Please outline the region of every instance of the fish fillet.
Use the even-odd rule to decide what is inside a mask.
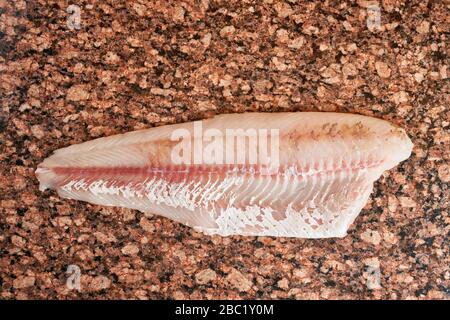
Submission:
[[[309,112],[261,113],[225,114],[206,120],[165,126],[102,138],[57,150],[37,167],[36,174],[40,182],[40,190],[54,189],[61,197],[80,200],[100,205],[125,207],[160,215],[192,227],[206,234],[316,238],[343,237],[369,197],[375,180],[384,172],[410,156],[413,144],[403,130],[383,120],[354,114]]]

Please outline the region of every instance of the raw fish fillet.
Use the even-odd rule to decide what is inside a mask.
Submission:
[[[192,227],[206,234],[260,236],[276,236],[310,238],[342,237],[367,201],[375,181],[384,172],[410,156],[413,145],[403,130],[384,120],[353,114],[310,112],[289,113],[260,113],[226,114],[206,120],[147,129],[98,139],[60,149],[38,166],[36,174],[40,182],[40,190],[54,189],[61,197],[80,200],[100,205],[125,207],[160,215]],[[266,134],[266,139],[257,140],[257,150],[250,140],[255,134],[259,138]],[[234,133],[236,140],[227,140],[229,132]],[[214,142],[214,148],[207,147]]]

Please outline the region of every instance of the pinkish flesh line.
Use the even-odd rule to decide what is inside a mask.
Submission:
[[[260,170],[257,166],[249,165],[180,165],[178,166],[165,166],[157,167],[153,166],[131,167],[55,167],[50,169],[58,175],[75,177],[80,178],[84,177],[90,180],[96,177],[109,176],[135,176],[133,177],[144,176],[147,178],[155,176],[171,176],[170,181],[178,180],[172,175],[179,174],[180,181],[187,177],[185,175],[193,176],[197,176],[205,174],[223,174],[239,172],[245,174],[261,174]],[[362,161],[358,163],[353,162],[349,164],[344,162],[339,166],[335,166],[329,169],[311,172],[312,168],[318,170],[318,165],[311,167],[307,166],[302,168],[295,167],[295,173],[300,176],[305,175],[324,175],[336,173],[343,171],[353,171],[372,168],[379,166],[385,161],[379,160],[377,161]],[[281,168],[268,174],[264,172],[264,175],[271,176],[275,176],[283,172],[287,173],[292,166],[281,166]]]

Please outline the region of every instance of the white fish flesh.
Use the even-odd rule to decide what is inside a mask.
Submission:
[[[160,215],[192,227],[206,234],[261,236],[278,236],[312,238],[343,237],[354,220],[369,198],[374,182],[384,172],[410,156],[413,145],[403,129],[380,119],[353,114],[310,112],[260,113],[227,114],[201,121],[170,125],[102,138],[57,150],[40,164],[36,171],[41,190],[54,189],[61,197],[80,200],[100,205],[125,207]]]

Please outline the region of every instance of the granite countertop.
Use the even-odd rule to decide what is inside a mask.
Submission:
[[[107,299],[111,298],[166,299],[258,298],[329,299],[450,299],[449,216],[449,101],[448,62],[449,6],[442,1],[385,0],[377,7],[370,1],[322,1],[315,4],[300,0],[228,1],[78,1],[68,8],[67,1],[0,0],[0,299]],[[379,178],[369,201],[344,238],[311,240],[286,238],[205,236],[170,220],[126,209],[104,207],[62,199],[53,191],[40,192],[34,173],[36,166],[56,149],[95,138],[149,127],[210,117],[214,114],[249,111],[301,111],[305,110],[351,112],[386,119],[406,129],[414,144],[413,156]],[[80,291],[66,283],[80,273]],[[71,277],[66,272],[68,268],[75,271]]]

